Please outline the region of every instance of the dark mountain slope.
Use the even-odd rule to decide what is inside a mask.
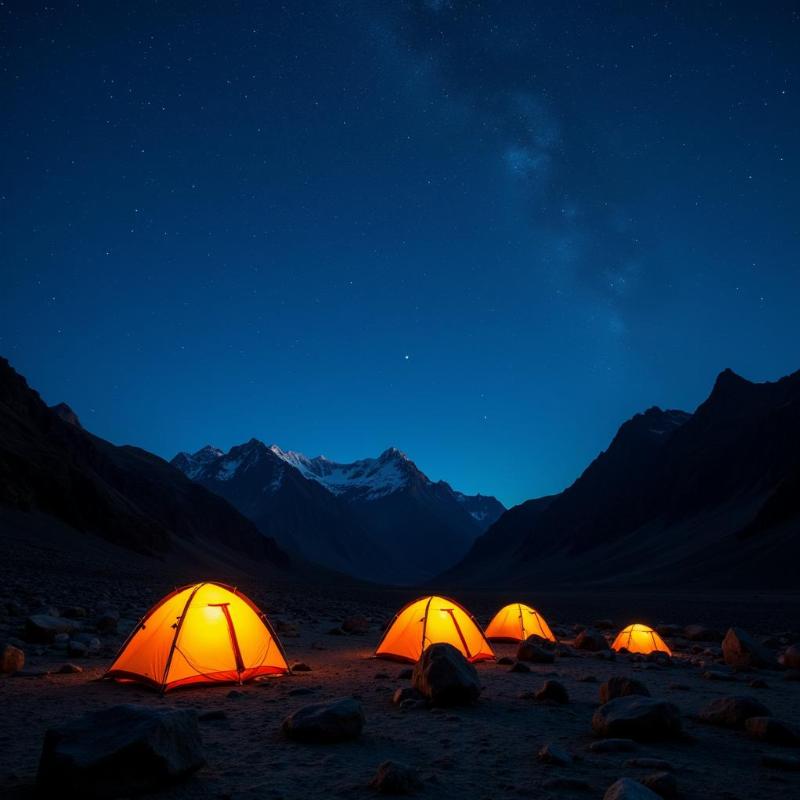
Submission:
[[[800,503],[797,498],[800,469],[800,372],[773,383],[754,384],[727,370],[719,376],[708,399],[692,415],[653,408],[623,424],[611,444],[572,485],[532,517],[513,508],[497,521],[467,556],[445,579],[457,584],[488,585],[536,580],[538,585],[580,582],[623,584],[727,583],[766,586],[777,580],[791,584],[790,572],[785,566],[800,557]]]
[[[230,557],[248,563],[255,562],[282,566],[288,564],[288,555],[224,500],[193,483],[162,459],[135,447],[117,447],[84,431],[75,420],[64,421],[64,408],[50,409],[4,359],[0,359],[0,506],[48,515],[79,531],[95,535],[138,552],[154,554],[167,554],[178,539],[201,551],[204,546],[229,553]]]

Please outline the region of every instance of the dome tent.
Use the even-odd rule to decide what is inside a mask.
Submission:
[[[486,638],[492,641],[516,642],[523,641],[530,635],[535,635],[555,643],[556,639],[544,618],[535,609],[520,603],[512,603],[501,608],[493,618],[485,632]]]
[[[648,654],[652,652],[663,652],[672,656],[671,651],[664,641],[652,628],[640,623],[634,623],[624,628],[617,636],[612,645],[612,649],[616,651],[624,649],[632,653]]]
[[[419,598],[409,603],[398,612],[384,634],[375,652],[375,656],[396,660],[415,663],[430,644],[446,642],[453,645],[471,662],[494,659],[494,653],[477,622],[459,603],[446,597],[432,595]]]
[[[176,589],[151,608],[128,638],[104,677],[142,682],[164,692],[180,686],[222,683],[241,683],[262,675],[289,673],[288,666],[281,646],[264,615],[252,601],[234,588],[216,582],[203,582]]]

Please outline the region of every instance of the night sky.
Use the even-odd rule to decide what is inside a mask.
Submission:
[[[134,443],[166,457],[210,443],[226,448],[253,436],[310,454],[351,461],[397,445],[433,479],[445,478],[461,491],[493,493],[508,504],[563,488],[606,446],[623,419],[652,405],[694,409],[726,366],[753,380],[775,379],[800,367],[800,14],[796,3],[412,3],[56,2],[1,2],[0,350],[49,403],[67,400],[90,430],[117,443]]]

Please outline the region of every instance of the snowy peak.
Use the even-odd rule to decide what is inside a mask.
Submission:
[[[171,463],[179,469],[191,480],[193,480],[200,475],[207,466],[218,458],[224,455],[223,451],[210,445],[209,444],[192,454],[185,452],[181,452],[177,454]]]

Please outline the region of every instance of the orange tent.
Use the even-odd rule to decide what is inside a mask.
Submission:
[[[632,653],[648,654],[657,651],[672,655],[671,651],[661,637],[651,628],[642,624],[637,623],[626,626],[617,636],[612,645],[613,650],[619,651],[624,648]]]
[[[471,662],[494,659],[494,653],[475,619],[458,603],[448,598],[433,595],[420,598],[409,603],[398,612],[377,647],[375,656],[415,663],[427,647],[434,643],[449,643],[458,649]]]
[[[253,602],[234,588],[212,582],[204,582],[177,589],[152,607],[129,637],[104,677],[142,682],[164,691],[185,685],[243,682],[265,674],[285,674],[289,671],[282,648],[264,615]]]
[[[535,609],[520,603],[512,603],[499,610],[490,623],[485,632],[487,639],[494,641],[519,642],[524,640],[531,635],[536,635],[553,642],[557,641],[544,618]]]

